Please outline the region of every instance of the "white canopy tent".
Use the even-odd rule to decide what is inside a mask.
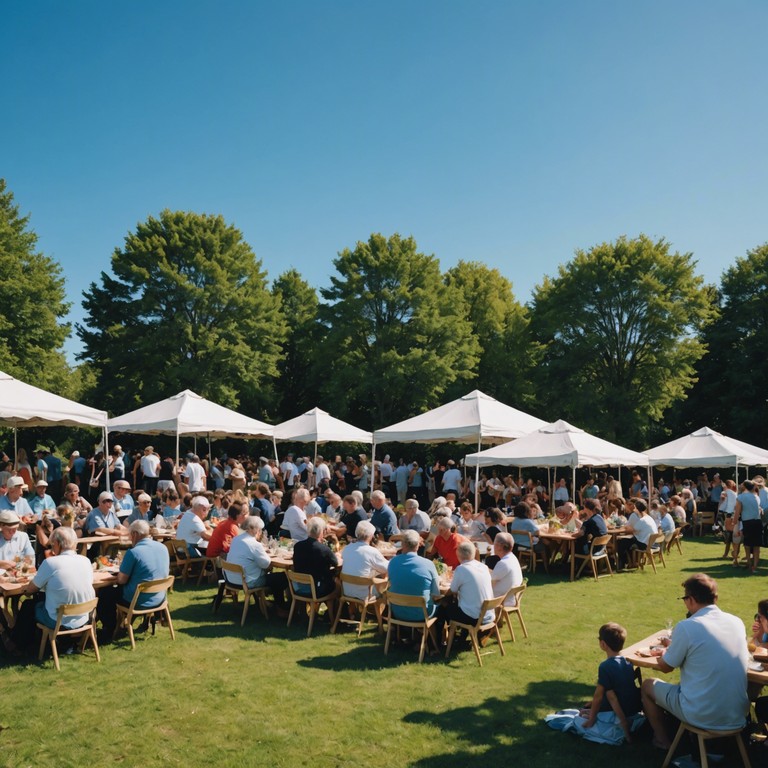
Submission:
[[[768,466],[768,451],[723,435],[705,426],[690,434],[646,451],[651,466],[665,466],[677,468],[691,467],[718,468],[729,466],[735,466],[736,480],[738,484],[738,465],[751,466]]]
[[[544,421],[502,403],[478,390],[474,390],[461,398],[409,419],[374,432],[373,455],[377,443],[392,441],[401,442],[477,442],[480,452],[483,441],[497,443],[521,437],[545,425]],[[479,477],[479,465],[476,471],[476,483]]]
[[[17,445],[17,428],[22,427],[56,426],[87,427],[98,427],[104,431],[105,451],[107,447],[107,412],[86,406],[17,380],[8,374],[0,371],[0,422],[2,426],[12,427],[14,431],[14,466],[16,461]]]
[[[176,457],[177,463],[179,458],[179,436],[184,435],[212,438],[231,437],[251,438],[256,437],[267,437],[272,439],[274,444],[274,427],[212,402],[189,390],[184,390],[176,395],[109,420],[107,426],[109,432],[120,432],[176,436]]]
[[[590,434],[561,419],[550,424],[546,424],[535,431],[518,439],[465,457],[465,464],[472,466],[512,465],[523,467],[570,467],[572,471],[572,485],[575,499],[575,471],[578,466],[648,466],[648,459],[645,454],[632,451]]]
[[[358,443],[371,444],[373,440],[372,434],[347,423],[332,416],[322,409],[317,407],[299,416],[274,426],[274,437],[276,441],[286,441],[291,440],[303,443],[313,442],[315,446],[314,459],[316,463],[318,443],[331,441],[349,443]]]

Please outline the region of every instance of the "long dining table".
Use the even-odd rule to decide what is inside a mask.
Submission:
[[[566,543],[569,548],[570,581],[575,581],[576,543],[581,537],[579,531],[569,532],[562,529],[554,530],[550,530],[545,523],[540,529],[539,538],[543,540],[559,544]],[[608,527],[607,533],[612,536],[614,546],[617,539],[626,533],[626,527]]]

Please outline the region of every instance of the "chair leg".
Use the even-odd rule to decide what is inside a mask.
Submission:
[[[706,745],[704,736],[702,734],[698,734],[698,743],[700,755],[701,763],[701,768],[708,768],[708,760],[706,752]]]
[[[41,642],[39,648],[38,661],[42,661],[44,657],[45,650],[46,644],[49,638],[49,634],[47,630],[44,629],[42,632]]]
[[[735,737],[742,760],[745,768],[751,768],[751,763],[744,743],[740,735],[738,733]]]
[[[506,654],[498,627],[497,624],[494,629],[496,637],[497,642],[502,656],[505,656]]]
[[[296,604],[296,600],[292,598],[291,603],[291,605],[289,611],[289,615],[287,621],[287,626],[290,626],[292,621]]]
[[[269,617],[267,602],[265,593],[262,590],[258,595],[259,602],[259,606],[262,614],[266,621]]]
[[[52,635],[50,637],[50,644],[53,658],[56,670],[60,672],[60,665],[58,651],[56,643],[56,637]]]
[[[524,635],[524,636],[527,640],[528,636],[527,629],[521,612],[519,609],[516,612],[518,616]]]
[[[126,620],[129,637],[131,644],[131,649],[135,650],[136,646],[134,632],[132,623],[133,621],[133,615],[127,615]]]
[[[173,626],[169,609],[166,607],[164,612],[169,630],[171,639],[173,642],[175,639],[175,634]]]
[[[505,621],[509,631],[511,640],[512,642],[516,642],[516,640],[511,620],[509,612],[505,610],[504,613]]]
[[[480,666],[481,666],[482,668],[483,664],[480,652],[480,648],[478,642],[476,629],[472,628],[474,629],[469,630],[469,634],[474,652]]]
[[[249,608],[250,604],[250,599],[251,595],[251,593],[244,594],[244,600],[243,611],[241,617],[241,627],[245,626],[245,623]]]
[[[101,663],[100,662],[100,653],[93,625],[91,625],[89,632],[89,637],[93,646],[97,662]]]
[[[335,634],[337,630],[338,625],[340,621],[343,608],[346,603],[345,599],[342,597],[340,599],[338,608],[336,614],[335,619],[331,628],[331,634]]]
[[[456,625],[451,622],[449,627],[449,631],[447,645],[445,655],[446,659],[448,657],[451,650],[455,635],[456,631]]]
[[[424,658],[427,644],[427,635],[428,633],[426,627],[422,630],[422,637],[420,647],[419,659],[419,663],[422,663]]]
[[[307,633],[307,637],[310,637],[311,635],[316,613],[318,606],[316,603],[313,602],[309,604],[309,620]]]
[[[589,563],[590,562],[593,575],[595,581],[598,581],[598,577],[597,566],[594,558],[590,557]]]
[[[387,630],[385,642],[384,653],[387,656],[390,644],[392,624],[391,619],[387,621]]]
[[[665,758],[662,768],[668,768],[669,765],[685,730],[685,725],[681,723],[670,747]]]

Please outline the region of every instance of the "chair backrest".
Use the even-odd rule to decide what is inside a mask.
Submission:
[[[167,547],[168,547],[172,562],[183,562],[190,559],[188,550],[187,549],[187,541],[175,538],[165,542]]]
[[[648,546],[652,548],[659,545],[663,545],[665,541],[665,535],[662,531],[652,535],[649,539]]]
[[[527,588],[525,584],[523,584],[516,587],[511,588],[505,597],[512,595],[515,597],[515,607],[518,608],[520,607],[524,594],[523,594]]]
[[[612,536],[609,534],[604,535],[596,537],[592,539],[591,544],[591,549],[590,554],[592,554],[595,549],[607,546],[611,540]]]
[[[228,562],[225,560],[221,560],[221,567],[222,571],[226,571],[239,574],[243,580],[243,583],[245,583],[245,573],[243,568],[241,565]]]
[[[167,591],[172,588],[175,580],[174,576],[168,575],[170,576],[159,579],[151,580],[139,583],[136,590],[138,593],[149,594]]]
[[[340,578],[342,585],[342,590],[344,593],[344,585],[348,584],[352,586],[363,586],[368,588],[368,599],[373,598],[373,590],[375,586],[375,582],[374,577],[361,577],[343,573],[340,574]]]
[[[398,593],[386,592],[387,605],[408,608],[421,608],[423,612],[424,622],[426,622],[429,618],[426,600],[423,595],[406,595]],[[390,612],[390,618],[392,618],[391,610]],[[394,621],[399,621],[398,619],[394,618]]]
[[[521,545],[516,541],[515,543],[519,546],[529,546],[532,550],[533,546],[533,535],[530,531],[515,529],[510,529],[509,532],[514,538],[516,536],[527,537],[529,541],[529,545]]]
[[[289,569],[286,574],[289,584],[289,588],[292,596],[306,600],[310,598],[305,595],[297,595],[295,592],[295,584],[299,584],[311,587],[311,597],[313,600],[317,600],[316,589],[314,579],[310,574],[301,573]]]
[[[61,624],[64,617],[69,616],[74,616],[88,614],[90,619],[93,620],[90,616],[97,606],[98,598],[93,599],[82,603],[74,604],[63,604],[58,607],[57,616],[57,621],[54,631],[57,635],[61,628]],[[90,621],[87,621],[84,626],[77,629],[89,626]]]
[[[498,612],[507,596],[506,594],[501,596],[484,600],[481,606],[480,613],[476,625],[478,628],[484,625],[483,618],[488,611],[494,611],[494,620],[497,618]]]

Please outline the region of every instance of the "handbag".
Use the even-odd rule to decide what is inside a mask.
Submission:
[[[89,482],[89,486],[92,488],[98,488],[99,486],[99,480],[103,472],[103,468],[96,476],[92,476]]]

